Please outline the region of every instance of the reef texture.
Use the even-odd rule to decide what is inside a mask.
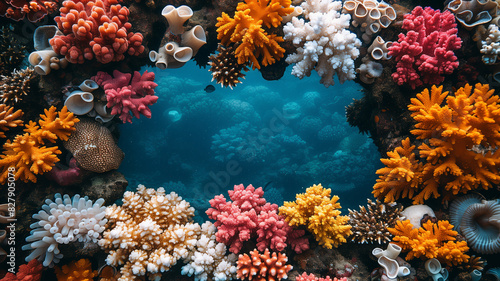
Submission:
[[[305,225],[310,232],[313,233],[319,244],[327,248],[338,247],[341,243],[345,243],[348,236],[352,234],[351,227],[348,223],[350,217],[346,216],[341,216],[341,208],[338,196],[334,196],[330,198],[331,189],[325,189],[319,184],[310,187],[306,189],[306,193],[296,194],[297,201],[291,202],[286,202],[279,209],[280,215],[285,216],[287,222],[292,226],[296,226]]]
[[[387,154],[389,158],[380,160],[387,166],[376,171],[379,177],[374,187],[373,195],[385,202],[392,202],[400,198],[407,198],[412,199],[414,204],[421,204],[432,196],[437,199],[441,195],[443,200],[449,200],[455,195],[479,189],[489,189],[494,184],[500,183],[500,177],[498,173],[500,162],[500,150],[495,149],[500,142],[500,111],[499,98],[488,85],[476,84],[474,89],[470,85],[457,89],[453,97],[447,92],[443,92],[441,87],[433,86],[430,90],[426,89],[413,98],[407,108],[412,112],[411,116],[417,123],[411,133],[424,142],[414,151],[416,146],[407,139],[402,142],[402,146]],[[416,155],[417,151],[420,159]]]
[[[123,7],[119,4],[120,0],[68,0],[63,2],[60,12],[60,16],[55,18],[59,28],[64,35],[57,35],[50,39],[50,44],[57,54],[65,56],[69,62],[82,64],[87,60],[95,59],[103,64],[124,59],[124,54],[135,55],[141,54],[144,50],[142,43],[143,38],[142,34],[129,32],[132,26],[128,21],[129,11],[128,7]]]

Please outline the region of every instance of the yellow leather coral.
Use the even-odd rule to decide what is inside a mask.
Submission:
[[[18,110],[14,112],[14,108],[10,106],[8,106],[4,104],[0,104],[0,138],[5,138],[6,136],[4,132],[8,130],[10,128],[16,127],[22,125],[23,121],[19,119],[23,114],[22,110]]]
[[[97,276],[97,271],[92,269],[90,261],[87,259],[81,259],[77,261],[72,261],[69,265],[65,265],[61,267],[55,267],[55,271],[58,281],[90,281],[94,280],[93,278]]]
[[[342,243],[346,242],[346,237],[352,234],[351,230],[351,226],[346,223],[349,221],[349,216],[340,216],[341,212],[341,207],[338,202],[339,196],[330,197],[331,189],[324,189],[320,183],[306,189],[306,193],[297,194],[295,202],[286,202],[279,209],[279,214],[284,216],[289,225],[294,226],[306,225],[309,231],[313,233],[319,244],[327,248],[331,249],[332,245],[336,247]]]
[[[250,61],[253,69],[261,67],[258,60],[260,58],[262,65],[266,66],[271,64],[283,57],[285,50],[278,44],[283,41],[283,37],[268,33],[262,28],[262,24],[268,27],[278,27],[282,21],[282,17],[293,12],[294,8],[290,6],[292,0],[246,0],[243,2],[239,2],[233,19],[227,13],[222,13],[222,16],[217,18],[218,22],[216,25],[218,34],[218,39],[226,46],[232,43],[238,43],[235,53],[239,64],[244,64]]]
[[[480,188],[487,189],[494,184],[500,184],[500,150],[495,149],[500,143],[500,111],[499,98],[488,85],[476,84],[474,89],[468,84],[455,92],[454,96],[442,91],[442,87],[433,86],[430,91],[426,89],[411,99],[411,103],[408,107],[412,116],[417,123],[411,133],[424,141],[418,148],[420,162],[416,160],[408,140],[403,141],[403,146],[388,154],[389,159],[381,159],[386,167],[378,170],[379,177],[372,193],[378,198],[387,202],[397,200],[400,196],[412,199],[414,204],[420,204],[431,197],[438,198],[441,194],[444,200],[448,200],[459,193],[463,193]],[[405,155],[402,159],[399,154]]]
[[[466,241],[456,241],[457,232],[453,230],[453,226],[449,222],[444,220],[433,223],[430,219],[419,228],[415,230],[409,220],[398,221],[394,228],[388,228],[389,232],[394,235],[393,242],[401,247],[403,251],[409,251],[405,259],[410,260],[414,258],[430,259],[435,258],[441,262],[446,264],[452,266],[468,262],[470,256],[464,253],[469,250]]]
[[[38,123],[31,121],[25,127],[25,134],[16,136],[13,141],[9,140],[3,145],[4,152],[0,157],[0,183],[5,183],[10,172],[14,174],[15,179],[19,179],[25,182],[29,181],[36,182],[36,175],[46,172],[51,170],[55,163],[59,161],[57,154],[62,154],[57,146],[49,147],[45,146],[45,141],[54,142],[59,138],[63,140],[67,139],[71,132],[75,130],[74,124],[79,121],[65,106],[59,113],[54,106],[49,109],[45,109],[44,114],[40,115],[41,119]]]

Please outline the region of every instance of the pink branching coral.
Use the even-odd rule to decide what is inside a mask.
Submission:
[[[140,113],[149,118],[151,118],[151,111],[148,106],[154,104],[158,100],[158,96],[154,95],[154,90],[158,85],[153,82],[156,74],[146,71],[141,75],[137,70],[131,80],[132,75],[129,73],[122,73],[116,69],[113,73],[114,77],[104,72],[99,72],[92,79],[98,83],[105,91],[107,102],[107,107],[112,109],[111,114],[119,114],[120,118],[124,123],[127,122],[132,123],[132,118],[131,114],[140,119]]]
[[[410,14],[405,14],[402,28],[408,31],[406,35],[402,33],[399,36],[398,42],[394,42],[389,49],[389,55],[393,57],[397,62],[397,71],[391,75],[395,81],[400,85],[407,84],[414,89],[424,84],[434,85],[442,83],[444,80],[443,74],[450,74],[457,68],[459,64],[456,57],[452,51],[460,49],[462,41],[457,35],[457,30],[454,16],[449,10],[442,13],[429,7],[423,8],[417,5]]]
[[[55,18],[59,28],[65,35],[55,35],[50,41],[50,43],[57,54],[64,55],[69,62],[74,63],[84,63],[85,59],[90,60],[95,58],[102,63],[108,63],[112,61],[119,61],[124,59],[124,54],[135,55],[141,54],[144,50],[142,43],[143,38],[142,34],[129,32],[131,25],[128,21],[129,9],[118,4],[122,0],[65,0],[60,10],[60,16]]]
[[[305,231],[292,229],[285,220],[283,216],[278,215],[278,205],[267,203],[263,196],[264,192],[261,187],[256,189],[250,184],[246,189],[243,184],[233,186],[234,190],[228,191],[230,198],[234,202],[227,202],[225,197],[222,195],[215,196],[210,202],[211,206],[206,212],[210,219],[217,220],[214,224],[217,228],[216,238],[218,242],[228,245],[231,252],[238,253],[241,249],[244,242],[257,236],[257,247],[260,251],[264,251],[268,247],[277,251],[282,251],[287,245],[287,243],[291,245],[292,249],[298,253],[309,248],[309,244],[307,239],[302,237]]]

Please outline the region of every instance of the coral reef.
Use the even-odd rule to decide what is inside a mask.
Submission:
[[[46,142],[51,143],[55,143],[57,139],[67,140],[69,136],[75,130],[74,126],[79,120],[72,113],[68,112],[66,106],[57,113],[55,107],[44,110],[44,114],[40,115],[41,119],[38,123],[31,121],[25,125],[25,134],[16,136],[13,141],[9,140],[3,145],[4,152],[0,157],[0,182],[5,183],[10,172],[14,172],[15,179],[19,179],[25,182],[31,181],[36,183],[36,175],[46,172],[51,170],[55,163],[59,161],[57,154],[62,154],[57,146],[45,146]]]
[[[413,200],[413,204],[420,204],[432,196],[437,199],[441,194],[443,200],[449,200],[455,195],[482,188],[487,189],[500,182],[500,178],[497,174],[499,162],[499,151],[494,149],[499,141],[500,119],[498,96],[494,95],[494,90],[490,90],[488,85],[476,84],[474,89],[470,85],[457,89],[453,97],[442,91],[442,87],[433,86],[430,91],[426,89],[411,99],[411,103],[408,107],[414,120],[418,122],[411,133],[424,141],[417,149],[421,159],[417,159],[415,155],[415,145],[411,145],[409,139],[404,140],[401,147],[397,147],[394,151],[388,153],[389,158],[381,160],[387,167],[378,170],[379,178],[374,186],[373,195],[385,202],[392,202],[399,198],[407,197]],[[441,105],[445,99],[447,104]],[[469,164],[475,162],[474,166]]]
[[[56,17],[55,20],[63,35],[55,35],[50,41],[50,43],[57,54],[64,55],[69,62],[82,64],[87,60],[95,59],[101,63],[105,64],[110,62],[123,60],[126,53],[130,55],[140,55],[144,50],[142,43],[143,38],[142,34],[129,32],[132,26],[128,21],[128,17],[130,13],[129,8],[120,6],[120,0],[70,0],[63,2],[60,11],[60,16]]]
[[[422,227],[415,229],[408,219],[404,221],[398,221],[394,228],[388,228],[389,232],[394,235],[393,242],[402,248],[402,251],[409,251],[404,259],[409,260],[415,258],[430,259],[435,258],[449,266],[454,266],[463,263],[467,263],[470,257],[469,255],[465,254],[469,249],[466,241],[456,241],[457,232],[453,230],[453,226],[447,221],[442,220],[435,223],[429,220],[422,225]]]
[[[112,76],[104,72],[99,72],[92,79],[96,82],[105,90],[107,101],[107,107],[112,109],[111,114],[113,115],[118,114],[123,123],[127,122],[132,123],[132,115],[139,119],[141,114],[151,119],[151,111],[148,106],[152,105],[158,100],[158,96],[154,95],[154,90],[158,85],[154,82],[155,74],[151,72],[145,71],[142,75],[136,71],[133,76],[129,73],[125,73],[115,70]]]
[[[154,189],[139,185],[136,192],[125,191],[122,206],[113,205],[106,209],[106,216],[109,221],[99,245],[108,253],[106,261],[108,265],[120,267],[121,276],[118,281],[132,280],[147,275],[149,279],[161,278],[161,273],[168,270],[177,263],[178,259],[187,259],[190,251],[194,250],[201,230],[200,225],[193,223],[191,219],[194,214],[194,208],[175,193],[166,194],[163,188]]]
[[[33,219],[39,220],[30,225],[31,230],[30,235],[26,239],[27,244],[22,247],[23,250],[29,250],[33,251],[26,257],[26,262],[37,258],[45,267],[53,267],[55,263],[58,263],[63,256],[59,248],[59,244],[66,244],[77,241],[88,244],[97,243],[107,221],[104,217],[105,215],[104,199],[98,199],[94,203],[86,197],[81,197],[77,194],[72,198],[68,195],[61,196],[61,194],[57,193],[53,202],[51,199],[46,199],[41,211],[33,215]]]
[[[286,255],[281,253],[271,252],[266,248],[263,254],[261,254],[256,250],[251,251],[249,256],[246,254],[240,255],[237,262],[237,277],[242,280],[271,281],[277,281],[283,279],[287,279],[287,274],[292,268],[292,266],[287,264],[288,259]]]
[[[249,0],[238,3],[233,19],[223,11],[221,18],[217,18],[218,22],[216,25],[218,34],[217,39],[219,39],[224,46],[239,43],[234,52],[239,64],[249,64],[253,69],[257,68],[260,69],[261,65],[266,66],[271,65],[283,57],[285,50],[278,44],[284,41],[282,37],[275,34],[270,34],[264,30],[263,25],[268,28],[277,27],[281,24],[283,17],[293,12],[294,8],[290,6],[290,0],[269,0],[265,1]]]
[[[354,211],[349,208],[349,213],[350,219],[349,223],[352,227],[351,230],[353,233],[351,239],[358,243],[372,243],[376,242],[380,244],[391,241],[392,236],[386,228],[393,227],[397,221],[401,219],[401,212],[403,207],[396,204],[389,204],[381,203],[378,199],[374,202],[368,198],[368,203],[367,207],[363,206],[360,206],[360,211]]]
[[[97,271],[92,269],[92,265],[88,259],[79,259],[81,260],[71,262],[67,265],[60,267],[56,266],[55,271],[58,281],[90,281],[94,280],[93,278],[97,276]]]
[[[319,244],[327,248],[337,247],[342,243],[347,242],[346,237],[352,234],[351,226],[347,224],[349,220],[349,216],[341,216],[340,205],[338,196],[334,196],[330,198],[331,189],[325,189],[319,184],[310,187],[306,189],[306,193],[296,194],[297,201],[291,202],[286,202],[279,209],[279,213],[284,216],[287,222],[292,226],[296,226],[305,225],[310,232],[313,233]]]
[[[248,71],[246,64],[239,64],[235,55],[235,50],[238,45],[225,47],[219,44],[217,49],[218,55],[211,55],[209,65],[211,66],[209,70],[212,74],[212,81],[214,80],[223,87],[229,87],[232,89],[237,85],[235,84],[242,83],[239,79],[244,79],[245,75],[241,72]]]
[[[355,71],[354,60],[359,56],[359,49],[361,42],[356,35],[348,30],[351,15],[339,13],[342,8],[342,2],[325,0],[317,1],[308,0],[302,3],[303,15],[307,22],[303,18],[293,17],[291,22],[287,23],[283,28],[285,40],[290,40],[297,48],[297,52],[287,57],[286,62],[290,64],[295,63],[292,70],[292,75],[302,78],[310,75],[312,70],[315,69],[321,78],[320,82],[327,87],[334,84],[333,75],[337,73],[340,83],[344,83],[347,80],[353,80],[355,77]]]
[[[457,35],[457,30],[454,16],[450,11],[441,12],[430,7],[423,8],[417,5],[410,14],[405,14],[402,28],[408,31],[406,35],[402,33],[398,36],[398,41],[393,43],[389,48],[389,55],[393,57],[397,62],[397,71],[391,75],[398,85],[408,85],[413,89],[425,84],[428,85],[436,85],[442,83],[445,78],[441,75],[451,74],[458,66],[457,58],[453,51],[461,48],[462,40]]]
[[[34,77],[34,70],[31,68],[27,68],[22,70],[14,70],[9,76],[1,75],[0,84],[0,98],[3,104],[14,104],[18,102],[28,95],[30,91],[31,82]]]
[[[70,151],[80,167],[85,170],[99,173],[103,173],[111,170],[118,169],[124,157],[124,154],[115,141],[109,129],[95,121],[84,119],[74,126],[75,130],[71,136],[63,143],[65,148]]]

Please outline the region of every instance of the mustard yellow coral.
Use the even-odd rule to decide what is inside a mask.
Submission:
[[[31,181],[36,183],[36,175],[46,172],[51,170],[55,163],[59,161],[57,154],[62,154],[57,146],[47,147],[45,141],[54,142],[59,138],[65,141],[74,129],[74,124],[79,121],[72,113],[68,112],[66,107],[57,113],[55,106],[45,110],[44,114],[40,115],[41,119],[38,123],[31,121],[25,125],[25,134],[16,136],[13,141],[9,140],[3,145],[4,152],[0,157],[0,183],[5,183],[10,173],[14,175],[15,179],[19,179],[25,182]]]
[[[90,261],[87,259],[81,259],[77,261],[72,261],[69,265],[65,265],[61,267],[55,267],[55,271],[58,281],[92,281],[97,275],[97,271],[92,269]]]
[[[443,87],[433,86],[430,91],[426,89],[411,99],[411,103],[408,107],[412,116],[417,123],[411,133],[424,142],[418,147],[419,160],[415,160],[414,147],[410,145],[408,140],[403,141],[403,146],[388,154],[389,158],[381,161],[387,166],[377,171],[379,177],[372,193],[378,198],[387,202],[391,202],[401,197],[407,197],[413,200],[413,204],[420,204],[431,197],[437,198],[442,195],[443,200],[449,200],[455,195],[480,188],[487,189],[494,184],[500,184],[500,150],[496,149],[500,143],[500,111],[499,98],[488,85],[476,84],[474,89],[469,85],[459,88],[452,97],[448,92],[443,92]]]
[[[239,64],[251,63],[253,69],[261,67],[260,63],[265,66],[272,64],[284,56],[285,51],[278,43],[283,42],[283,38],[274,34],[269,34],[263,29],[262,24],[268,27],[278,27],[282,20],[282,17],[293,12],[294,8],[290,6],[292,0],[246,0],[238,5],[233,19],[227,13],[222,13],[222,16],[217,18],[218,22],[216,25],[219,39],[225,47],[232,43],[238,43],[235,53]]]
[[[4,132],[8,130],[9,128],[13,128],[22,125],[23,121],[19,119],[23,114],[22,110],[18,110],[14,112],[14,108],[10,106],[8,106],[4,104],[0,104],[0,138],[4,138],[6,137]]]
[[[389,232],[394,235],[393,242],[401,247],[403,251],[408,252],[405,260],[410,260],[414,258],[419,258],[426,259],[437,258],[440,262],[445,263],[450,266],[468,262],[470,256],[464,253],[469,250],[466,241],[456,241],[457,232],[453,230],[453,226],[449,222],[444,220],[434,223],[430,220],[426,222],[418,229],[414,229],[409,220],[398,221],[394,228],[388,228]]]
[[[297,194],[295,202],[286,202],[279,209],[279,213],[284,216],[287,222],[292,226],[306,225],[309,231],[313,233],[319,244],[330,249],[346,242],[346,237],[352,234],[351,230],[351,226],[346,223],[349,221],[349,216],[341,216],[341,205],[338,203],[339,197],[334,195],[331,199],[331,189],[324,189],[321,184],[310,186],[306,189],[306,193]]]

